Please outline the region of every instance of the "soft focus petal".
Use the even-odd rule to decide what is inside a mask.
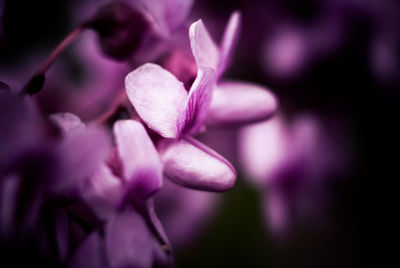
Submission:
[[[230,163],[220,155],[211,149],[197,141],[191,138],[186,138],[179,141],[172,141],[164,140],[160,143],[159,150],[164,166],[164,173],[172,180],[187,187],[201,190],[214,191],[226,191],[233,187],[236,179],[236,172]]]
[[[110,268],[107,261],[104,243],[98,232],[93,232],[84,240],[75,253],[70,262],[68,266],[70,268]]]
[[[95,213],[100,219],[106,219],[113,213],[114,213],[118,206],[121,201],[123,189],[122,181],[117,177],[113,174],[109,167],[104,164],[103,163],[93,175],[81,185],[80,190],[80,194],[82,198],[85,202]]]
[[[238,37],[240,29],[241,16],[239,12],[234,12],[230,17],[229,21],[225,29],[225,30],[220,47],[220,57],[218,69],[218,77],[221,76],[227,67]]]
[[[184,128],[179,133],[186,133],[193,134],[199,131],[207,117],[208,111],[210,105],[212,94],[213,86],[215,82],[215,72],[210,68],[200,68],[198,71],[197,77],[192,86],[189,93],[188,100],[185,113],[181,115],[184,116],[183,122],[180,126]]]
[[[174,30],[182,24],[188,15],[190,11],[194,1],[192,0],[141,0],[139,1],[151,15],[156,27],[158,27],[164,35],[169,35]]]
[[[287,202],[288,201],[282,193],[278,191],[270,191],[264,195],[263,206],[265,220],[270,229],[274,232],[282,235],[285,231],[289,231],[290,220],[290,216],[291,212],[289,209]]]
[[[59,170],[59,177],[54,182],[53,189],[57,192],[61,192],[73,190],[77,190],[81,181],[94,174],[97,169],[105,160],[110,150],[110,144],[109,137],[106,131],[102,128],[93,126],[83,129],[74,131],[65,137],[57,147],[58,153],[61,156]]]
[[[189,33],[190,43],[192,51],[198,67],[203,67],[201,66],[209,67],[217,71],[220,55],[217,45],[214,42],[209,34],[202,21],[203,20],[199,20],[190,26]]]
[[[50,119],[60,128],[65,132],[67,133],[76,129],[81,129],[85,127],[85,125],[78,116],[75,115],[71,113],[57,113],[59,114],[54,114],[50,116]]]
[[[302,29],[298,29],[295,27],[291,27],[282,29],[266,40],[264,46],[262,54],[264,66],[265,70],[277,76],[283,77],[290,77],[301,72],[308,62],[312,54],[309,48],[308,38],[306,33]]]
[[[231,82],[224,82],[215,86],[207,120],[207,123],[212,125],[225,124],[240,124],[258,121],[266,119],[275,113],[278,105],[275,96],[267,89],[261,86],[249,83]]]
[[[149,136],[141,123],[133,120],[120,120],[115,123],[114,130],[117,146],[119,156],[122,162],[123,174],[126,183],[125,188],[128,194],[135,198],[145,199],[152,195],[162,187],[162,165],[157,152]]]
[[[185,108],[187,96],[187,93],[182,83],[177,80],[173,75],[158,65],[148,63],[129,73],[125,80],[126,88],[128,97],[143,121],[152,129],[164,137],[169,138],[174,138],[178,137],[178,119]]]
[[[290,138],[288,130],[285,124],[280,117],[276,117],[271,120],[249,126],[241,130],[239,135],[240,143],[239,154],[244,168],[255,182],[262,185],[269,181],[271,175],[277,167],[284,159],[286,155]]]
[[[148,268],[152,267],[154,255],[154,246],[155,246],[153,238],[144,221],[135,211],[129,211],[115,215],[115,217],[108,222],[105,228],[105,233],[106,250],[109,262],[111,268],[124,268],[128,267],[143,268]]]
[[[308,179],[314,179],[331,177],[340,178],[347,168],[349,161],[347,154],[343,153],[346,147],[340,137],[341,127],[336,125],[332,121],[328,129],[319,118],[310,114],[298,116],[291,127],[292,134],[291,157],[303,166],[306,172],[303,176],[308,177]]]

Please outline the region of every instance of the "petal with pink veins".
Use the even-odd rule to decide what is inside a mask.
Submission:
[[[215,82],[215,72],[210,68],[203,67],[198,70],[197,76],[190,90],[186,106],[185,113],[182,114],[182,119],[183,123],[180,124],[181,132],[180,130],[181,135],[188,133],[189,134],[194,134],[198,132],[201,128],[208,115],[208,110],[211,102],[213,86]]]

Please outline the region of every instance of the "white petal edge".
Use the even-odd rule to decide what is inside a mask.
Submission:
[[[178,137],[178,119],[185,108],[187,97],[187,93],[183,84],[179,81],[169,72],[158,65],[150,63],[147,63],[128,74],[125,79],[126,90],[129,99],[132,104],[141,118],[146,124],[150,128],[165,138],[174,138]]]

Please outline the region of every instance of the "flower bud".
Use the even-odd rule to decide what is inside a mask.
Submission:
[[[123,60],[131,56],[140,46],[145,35],[150,27],[148,22],[142,14],[127,4],[122,2],[112,3],[101,8],[94,17],[94,18],[87,23],[88,27],[94,29],[99,35],[99,39],[101,48],[106,55],[117,60]]]

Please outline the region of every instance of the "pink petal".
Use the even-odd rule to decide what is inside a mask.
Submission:
[[[111,214],[114,213],[121,201],[123,190],[122,181],[112,173],[110,169],[106,164],[102,164],[94,174],[93,176],[92,176],[81,185],[80,190],[80,194],[87,205],[94,211],[98,218],[103,220],[108,219]]]
[[[284,121],[278,116],[271,120],[256,124],[251,125],[242,129],[239,134],[240,146],[239,153],[243,167],[253,181],[259,185],[263,186],[269,183],[277,169],[279,168],[286,157],[289,147],[288,147],[290,140],[290,133]]]
[[[97,126],[92,126],[86,128],[78,129],[68,134],[57,147],[58,153],[62,158],[60,161],[61,164],[59,170],[60,177],[54,181],[53,189],[57,192],[63,192],[77,189],[82,180],[92,175],[105,160],[110,150],[110,143],[108,134],[104,129]]]
[[[194,1],[192,0],[138,0],[151,15],[156,27],[161,31],[161,33],[168,36],[174,30],[178,27],[184,22],[190,11]]]
[[[217,85],[214,89],[212,99],[209,110],[209,115],[207,119],[207,123],[212,125],[225,124],[238,124],[249,123],[266,119],[273,115],[276,111],[278,105],[275,96],[268,89],[258,85],[248,83],[236,82],[224,82]]]
[[[66,133],[67,133],[76,129],[82,129],[86,126],[85,125],[78,116],[75,115],[71,113],[56,113],[58,114],[53,114],[49,117],[54,123]]]
[[[211,149],[197,141],[191,138],[186,138],[178,141],[163,140],[159,146],[159,150],[161,158],[164,164],[164,171],[165,175],[177,183],[187,187],[201,190],[214,191],[226,191],[233,187],[236,179],[236,172],[230,163],[220,155]]]
[[[231,55],[237,41],[238,36],[240,31],[241,17],[240,13],[238,12],[234,12],[230,17],[229,21],[225,29],[225,30],[220,47],[220,58],[218,70],[218,77],[222,75],[229,63]]]
[[[135,211],[131,210],[115,215],[115,217],[108,221],[105,230],[105,234],[106,250],[109,261],[110,267],[115,268],[123,268],[127,267],[144,268],[152,267],[154,255],[155,242],[143,219]]]
[[[128,97],[131,102],[143,121],[152,129],[164,137],[169,138],[175,138],[179,136],[178,127],[178,120],[186,106],[187,93],[182,83],[176,79],[173,75],[158,65],[147,63],[132,72],[126,77],[125,82]]]
[[[204,25],[201,19],[196,22],[190,26],[189,35],[192,52],[196,61],[198,68],[203,66],[212,68],[216,71],[218,66],[220,56],[219,51],[217,46],[212,39]]]
[[[291,219],[291,213],[289,205],[287,202],[287,198],[279,191],[268,191],[265,195],[263,199],[263,204],[264,216],[265,220],[269,227],[274,233],[279,234],[284,234],[285,231],[288,232],[290,231]]]
[[[114,133],[117,145],[118,153],[122,163],[124,177],[128,185],[125,187],[128,194],[136,198],[146,199],[162,187],[162,165],[157,152],[149,136],[141,123],[133,120],[119,120],[114,125]]]
[[[190,90],[186,107],[186,112],[181,116],[185,118],[181,120],[184,122],[180,124],[181,129],[180,133],[184,133],[193,134],[199,131],[207,117],[208,111],[209,106],[211,101],[212,93],[213,86],[215,82],[215,72],[210,68],[203,68],[205,67],[199,69],[196,79],[193,84]]]

